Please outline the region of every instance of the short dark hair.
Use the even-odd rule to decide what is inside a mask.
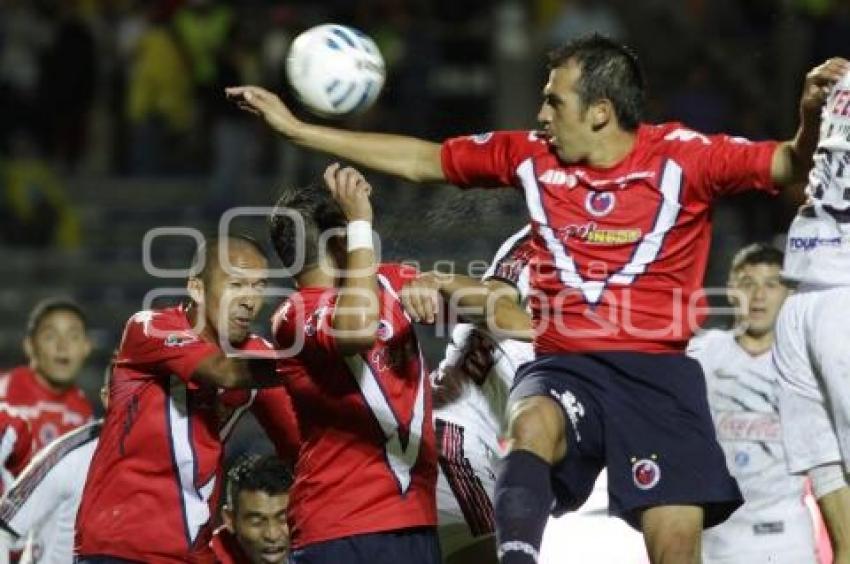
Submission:
[[[287,493],[293,484],[293,475],[290,469],[275,455],[254,455],[243,458],[235,463],[228,472],[228,477],[226,489],[226,503],[231,510],[235,511],[237,507],[239,494],[243,491],[261,491],[271,496]]]
[[[220,242],[223,238],[217,235],[216,236],[208,237],[197,248],[192,260],[192,265],[190,270],[191,276],[208,282],[210,274],[214,271],[211,265],[219,266],[221,261],[218,253]],[[237,233],[235,234],[229,234],[225,236],[229,243],[235,243],[238,245],[245,245],[254,248],[260,256],[267,259],[267,252],[260,242],[254,238],[246,234]]]
[[[645,95],[645,79],[637,55],[629,48],[595,32],[573,40],[549,53],[549,70],[565,66],[571,60],[580,66],[581,73],[576,85],[583,110],[600,99],[608,99],[612,102],[619,124],[624,130],[635,131],[644,117]]]
[[[63,311],[68,312],[78,317],[87,331],[88,327],[88,320],[86,315],[80,306],[73,300],[66,298],[49,298],[39,302],[31,311],[28,317],[27,326],[27,335],[31,337],[37,332],[43,320],[54,312]]]
[[[764,243],[754,243],[740,249],[735,254],[732,260],[730,270],[730,275],[735,273],[742,269],[744,266],[765,264],[782,268],[784,260],[784,256],[783,252],[768,244]]]
[[[324,184],[313,183],[304,187],[287,189],[281,194],[269,219],[269,226],[272,243],[285,268],[289,268],[295,263],[298,245],[304,245],[304,266],[310,266],[318,263],[319,253],[319,240],[322,233],[329,229],[346,227],[346,219],[340,207]],[[297,240],[298,231],[295,222],[290,215],[294,212],[303,219],[304,226],[303,241]]]

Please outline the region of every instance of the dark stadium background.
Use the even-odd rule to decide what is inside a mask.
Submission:
[[[154,288],[181,287],[181,279],[158,279],[146,273],[142,263],[142,240],[152,227],[183,226],[213,233],[222,211],[236,205],[268,206],[282,187],[311,181],[329,160],[294,148],[227,104],[220,92],[224,85],[255,82],[285,93],[283,62],[289,41],[301,30],[319,23],[335,22],[356,26],[374,37],[388,61],[388,82],[375,108],[343,123],[348,127],[406,133],[438,140],[448,136],[496,129],[533,127],[543,81],[546,49],[578,34],[599,29],[637,48],[649,80],[651,120],[677,119],[703,132],[728,132],[755,138],[789,138],[796,127],[797,99],[805,70],[832,55],[849,56],[850,4],[843,0],[344,0],[262,1],[0,0],[0,361],[7,368],[24,361],[21,346],[26,315],[39,298],[58,295],[75,297],[90,315],[95,351],[80,382],[93,401],[106,362],[129,315],[141,308],[143,296]],[[372,174],[377,221],[386,259],[413,259],[428,269],[439,259],[465,272],[471,260],[488,261],[502,240],[526,221],[521,197],[512,191],[461,191],[448,187],[416,187]],[[778,245],[800,199],[793,195],[777,200],[754,196],[729,199],[716,209],[709,286],[723,285],[726,263],[736,248],[759,239]],[[150,254],[159,268],[185,267],[194,244],[186,237],[155,238]],[[249,420],[242,427],[230,452],[269,448]],[[431,364],[438,362],[443,344],[424,329],[422,335]],[[198,26],[209,26],[215,39],[207,46],[187,45]],[[261,217],[235,223],[267,240]],[[271,300],[256,329],[265,333]]]

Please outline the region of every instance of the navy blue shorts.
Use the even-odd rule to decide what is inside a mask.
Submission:
[[[421,527],[403,530],[357,535],[312,544],[292,552],[289,559],[293,564],[441,564],[441,554],[436,528]]]
[[[655,354],[618,352],[544,355],[520,367],[511,392],[510,402],[533,396],[551,396],[563,408],[567,425],[567,456],[553,467],[552,484],[556,499],[555,515],[576,509],[586,501],[602,468],[608,467],[609,510],[639,530],[641,509],[666,505],[695,505],[704,507],[706,528],[723,522],[744,502],[737,484],[728,471],[723,453],[718,443],[709,409],[704,375],[698,362],[682,354]]]

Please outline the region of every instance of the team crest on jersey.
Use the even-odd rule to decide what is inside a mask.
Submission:
[[[656,461],[657,456],[653,455],[652,457],[633,461],[632,470],[633,480],[636,487],[642,490],[649,490],[656,486],[660,480],[661,474],[660,468]]]
[[[383,320],[379,320],[377,330],[377,336],[380,340],[385,342],[390,340],[394,336],[394,331],[393,327],[389,322],[382,319]]]
[[[586,198],[585,203],[586,210],[592,215],[596,217],[600,217],[608,215],[614,208],[616,201],[616,195],[612,192],[606,191],[604,192],[589,192]]]
[[[470,136],[472,141],[477,144],[486,144],[493,137],[494,133],[492,132],[488,132],[486,133],[482,133]]]

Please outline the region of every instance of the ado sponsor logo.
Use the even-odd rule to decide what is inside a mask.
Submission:
[[[564,185],[571,189],[578,185],[578,181],[576,175],[559,169],[548,169],[538,177],[538,180],[543,183],[553,185]]]

